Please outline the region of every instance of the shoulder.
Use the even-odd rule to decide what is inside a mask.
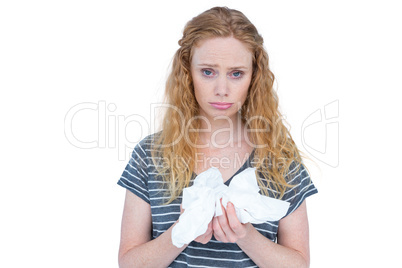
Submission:
[[[146,136],[141,140],[140,140],[136,146],[137,147],[145,148],[148,149],[152,149],[155,144],[161,135],[161,131]]]
[[[152,152],[154,149],[153,145],[157,137],[158,133],[153,133],[155,134],[148,135],[138,142],[136,146],[133,149],[130,158],[126,167],[126,171],[130,172],[131,174],[134,170],[143,174],[147,177],[148,170],[150,166],[152,166],[153,162],[152,160],[153,156]]]
[[[291,205],[289,209],[288,214],[292,213],[295,210],[299,207],[306,198],[317,193],[318,192],[310,177],[310,176],[303,162],[293,162],[290,166],[288,170],[286,177],[285,175],[286,180],[289,185],[282,198],[282,200],[289,202]]]
[[[300,183],[302,180],[311,178],[310,177],[309,174],[303,162],[293,161],[287,170],[285,177],[287,183],[293,185]]]
[[[133,151],[133,155],[135,154],[144,158],[151,156],[151,154],[154,149],[155,142],[157,141],[159,137],[161,132],[156,132],[158,133],[155,133],[148,135],[138,142],[136,146],[134,147]]]
[[[132,151],[130,158],[118,182],[119,185],[127,189],[148,203],[150,203],[149,196],[149,183],[152,178],[154,171],[154,166],[152,160],[152,146],[155,140],[157,133],[146,136],[137,144]]]

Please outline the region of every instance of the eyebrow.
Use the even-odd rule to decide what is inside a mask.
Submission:
[[[219,65],[217,64],[212,64],[204,63],[200,63],[202,64],[197,64],[197,66],[202,67],[213,67],[211,68],[219,67]],[[230,67],[229,70],[240,69],[248,69],[247,67],[243,66],[236,66],[234,67]]]

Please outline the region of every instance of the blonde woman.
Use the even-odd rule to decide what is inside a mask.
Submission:
[[[166,84],[166,101],[169,105],[163,121],[162,130],[145,138],[135,147],[130,160],[118,183],[127,189],[123,215],[119,256],[119,267],[309,267],[309,232],[305,198],[317,192],[303,164],[298,150],[288,130],[283,124],[278,107],[278,98],[273,89],[274,76],[269,69],[268,56],[263,46],[263,40],[252,23],[240,12],[232,9],[217,7],[206,11],[189,21],[185,28],[172,64],[172,70]],[[172,230],[181,215],[182,192],[184,188],[191,186],[197,175],[212,167],[218,168],[225,184],[229,185],[233,177],[249,167],[255,167],[261,194],[289,202],[289,209],[284,217],[278,221],[259,224],[243,223],[238,220],[233,204],[229,203],[221,216],[214,217],[209,224],[207,231],[190,243],[178,248],[172,244]]]

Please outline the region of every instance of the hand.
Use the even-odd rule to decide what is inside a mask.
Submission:
[[[208,224],[208,228],[207,230],[204,234],[197,237],[194,241],[204,244],[208,243],[211,240],[213,233],[212,221]]]
[[[211,239],[213,234],[212,219],[211,221],[208,225],[207,231],[202,235],[201,235],[193,240],[199,243],[205,244],[209,242]],[[184,211],[184,209],[182,209],[182,205],[180,205],[180,210],[181,210],[180,214],[182,214]]]
[[[248,231],[250,226],[253,226],[249,223],[243,224],[238,220],[233,203],[228,202],[226,210],[221,203],[223,215],[213,218],[213,227],[214,237],[218,240],[225,243],[236,243],[240,239],[246,237]]]

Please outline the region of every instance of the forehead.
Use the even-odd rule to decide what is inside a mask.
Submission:
[[[245,44],[238,40],[232,37],[228,37],[224,38],[212,38],[203,40],[198,44],[194,47],[193,51],[192,64],[206,64],[223,65],[227,66],[232,65],[238,65],[240,64],[250,66],[252,65],[252,54],[249,48]]]

